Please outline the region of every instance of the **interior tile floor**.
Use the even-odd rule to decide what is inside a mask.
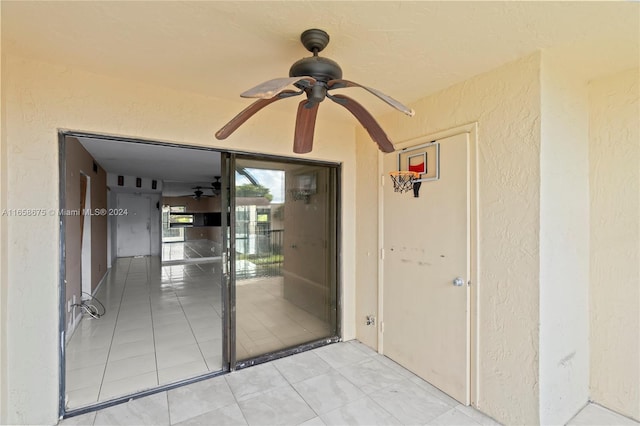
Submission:
[[[87,414],[62,420],[59,425],[320,425],[497,425],[498,423],[473,408],[462,405],[415,375],[357,341],[349,341],[330,345],[149,396]],[[572,425],[637,425],[637,423],[596,405],[590,404],[568,423]]]
[[[107,313],[99,319],[83,318],[66,346],[66,373],[67,407],[75,408],[209,372],[222,370],[222,311],[219,263],[190,264],[170,266],[161,266],[159,257],[118,258],[95,295],[105,308]]]
[[[332,336],[336,334],[329,323],[318,318],[287,300],[284,295],[282,276],[239,280],[236,289],[236,313],[237,335],[236,353],[239,360],[250,358],[263,354]]]
[[[221,263],[213,262],[164,265],[158,257],[118,258],[98,290],[96,297],[106,307],[106,314],[99,319],[83,318],[66,347],[66,405],[72,409],[107,400],[222,369],[222,332]],[[332,334],[329,325],[284,298],[282,276],[238,281],[237,291],[237,339],[236,352],[239,359],[245,359],[326,337]]]

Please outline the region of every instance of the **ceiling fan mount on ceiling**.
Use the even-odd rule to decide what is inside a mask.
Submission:
[[[259,99],[237,115],[216,133],[216,138],[225,139],[253,115],[268,105],[278,100],[305,94],[307,99],[299,102],[296,120],[293,152],[298,153],[309,153],[312,149],[316,118],[319,104],[327,97],[345,108],[355,116],[383,152],[393,152],[395,148],[384,131],[369,112],[356,101],[342,94],[330,94],[329,91],[342,88],[361,87],[396,109],[410,116],[414,115],[414,111],[387,95],[377,90],[342,78],[342,69],[335,61],[317,55],[329,44],[329,36],[325,31],[318,29],[308,29],[301,34],[301,43],[314,55],[295,62],[290,68],[289,77],[272,79],[242,93],[242,97]],[[299,90],[286,89],[292,85]]]
[[[329,44],[329,36],[325,31],[318,29],[310,29],[303,32],[301,36],[301,41],[307,50],[314,54],[312,57],[307,57],[299,60],[292,65],[289,71],[289,77],[304,77],[308,76],[312,77],[317,81],[321,81],[325,83],[331,80],[342,79],[342,70],[336,62],[328,58],[318,56],[318,53],[323,50]]]

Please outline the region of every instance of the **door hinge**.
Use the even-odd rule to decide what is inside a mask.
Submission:
[[[380,323],[380,332],[383,333],[384,333],[384,322],[380,322],[379,325]]]
[[[380,250],[380,259],[383,260],[384,260],[385,256],[385,250],[386,249],[382,248]]]
[[[383,175],[385,174],[381,175],[381,179],[380,184],[383,188],[384,187],[385,181],[385,175]]]

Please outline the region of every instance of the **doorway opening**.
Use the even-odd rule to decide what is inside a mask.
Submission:
[[[59,133],[60,149],[61,215],[61,291],[60,295],[61,377],[60,415],[73,415],[126,401],[134,396],[157,392],[339,340],[338,315],[338,209],[339,165],[335,164],[233,152],[68,131]],[[315,193],[306,200],[299,201],[291,189],[298,189],[300,171],[312,171],[316,179]],[[295,261],[294,246],[305,246],[285,239],[286,232],[318,247]],[[321,217],[324,223],[322,236],[314,236],[310,230]],[[306,276],[300,262],[308,264],[306,270],[324,270],[322,275]],[[252,322],[257,314],[266,330],[257,330]],[[256,301],[262,311],[245,308]],[[269,332],[274,344],[266,345]],[[289,277],[295,276],[299,283],[294,285]]]

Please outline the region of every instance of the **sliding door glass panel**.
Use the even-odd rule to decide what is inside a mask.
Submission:
[[[61,203],[65,209],[81,211],[82,203],[88,208],[118,210],[120,215],[63,215],[62,219],[61,330],[61,410],[66,413],[92,406],[105,406],[115,399],[229,369],[226,343],[228,325],[226,283],[221,255],[223,230],[221,196],[210,183],[200,198],[191,196],[193,187],[204,187],[227,170],[221,168],[221,153],[202,149],[84,137],[65,137],[61,144]],[[135,176],[145,175],[140,171],[151,168],[159,172],[152,179],[161,183],[158,189],[152,187],[151,179],[143,179],[141,188],[128,176],[122,185],[116,185],[118,175]],[[165,170],[154,167],[159,158],[170,159],[181,158],[180,167]],[[106,155],[117,164],[130,164],[130,169],[105,170],[97,164],[108,164]],[[90,288],[82,288],[85,274],[90,278]],[[87,185],[82,185],[85,174],[92,176]],[[90,260],[86,263],[81,260],[86,254]],[[215,221],[197,219],[213,217]]]
[[[337,335],[336,274],[336,167],[298,164],[241,158],[235,161],[235,285],[236,307],[236,360],[246,360]]]

